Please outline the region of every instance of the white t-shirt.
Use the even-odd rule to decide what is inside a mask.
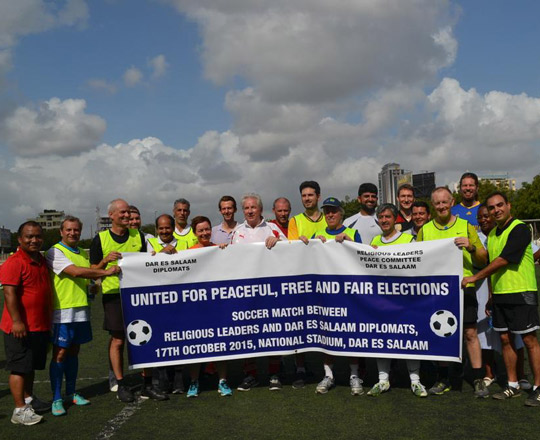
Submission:
[[[288,240],[276,224],[268,222],[263,218],[261,222],[256,226],[254,228],[248,225],[246,221],[238,225],[234,230],[231,239],[231,244],[264,242],[267,237],[273,236],[283,240]]]
[[[343,225],[350,228],[355,229],[359,232],[362,242],[367,244],[371,243],[374,237],[383,233],[377,222],[375,215],[362,215],[360,212],[346,219],[343,223]]]
[[[77,307],[64,309],[54,310],[53,317],[53,323],[61,323],[84,322],[90,320],[90,310],[89,306],[84,306],[82,307]],[[75,264],[70,260],[68,259],[62,251],[52,246],[47,252],[46,257],[47,264],[50,270],[54,272],[57,275],[63,272],[65,268]]]

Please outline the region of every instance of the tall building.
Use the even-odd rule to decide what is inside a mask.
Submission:
[[[415,174],[412,176],[415,195],[416,198],[429,199],[431,195],[431,192],[436,188],[435,179],[435,173],[433,172],[423,171],[418,174]]]
[[[39,213],[38,217],[34,219],[37,223],[39,223],[44,230],[59,229],[62,221],[65,217],[64,211],[49,210],[45,209],[42,213]]]
[[[8,252],[11,247],[11,231],[5,227],[1,227],[0,230],[0,254],[2,254]]]
[[[379,204],[386,203],[390,203],[397,204],[397,189],[405,183],[412,184],[412,172],[410,171],[401,169],[399,164],[395,163],[389,163],[384,165],[381,171],[378,175],[379,191]]]
[[[508,189],[512,191],[516,191],[516,183],[515,179],[509,178],[509,174],[508,173],[504,174],[492,174],[479,176],[479,181],[488,181],[496,186],[500,189]]]

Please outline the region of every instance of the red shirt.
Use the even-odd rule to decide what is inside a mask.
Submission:
[[[277,220],[274,219],[269,221],[272,223],[273,223],[279,227],[279,228],[285,236],[286,237],[288,237],[288,227],[286,228],[281,226],[277,221]]]
[[[9,257],[0,268],[0,284],[16,286],[16,293],[19,300],[19,311],[27,331],[47,331],[51,329],[52,311],[52,294],[48,269],[45,258],[40,255],[38,264],[32,260],[27,253],[19,249],[16,253]],[[12,327],[12,319],[5,304],[0,325],[0,329],[6,333],[11,333]]]

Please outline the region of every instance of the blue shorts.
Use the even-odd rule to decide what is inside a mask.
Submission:
[[[91,325],[89,321],[84,322],[64,323],[57,323],[53,324],[53,334],[52,339],[53,345],[63,348],[68,348],[74,344],[83,344],[92,341],[92,332]]]

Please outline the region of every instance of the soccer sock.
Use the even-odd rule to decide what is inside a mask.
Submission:
[[[385,359],[379,358],[378,357],[377,362],[379,381],[388,381],[389,379],[389,374],[391,363],[391,359]]]
[[[28,396],[30,397],[25,397],[25,399],[24,400],[26,405],[28,405],[32,402],[33,398],[32,396]]]
[[[472,368],[473,378],[475,380],[484,378],[483,377],[483,369],[481,368]]]
[[[420,377],[419,373],[420,367],[420,361],[418,360],[407,360],[406,362],[409,373],[410,381],[411,379],[411,384],[419,383],[420,381]]]
[[[145,388],[150,388],[152,385],[152,376],[143,376],[143,383]]]
[[[324,364],[325,377],[326,376],[332,378],[333,378],[333,374],[332,367],[333,369],[333,364]]]
[[[78,356],[67,356],[65,361],[65,365],[66,389],[66,395],[70,396],[75,393],[77,374],[78,375]]]
[[[438,368],[438,380],[447,384],[449,383],[449,367],[447,366],[443,366],[439,365]]]
[[[514,388],[519,388],[519,383],[517,382],[508,382],[508,385]]]
[[[273,357],[269,357],[269,361],[268,370],[269,375],[275,375],[279,373],[281,365],[281,357],[275,357],[271,356]]]
[[[61,399],[61,389],[65,368],[65,363],[63,362],[58,363],[58,362],[51,361],[49,371],[51,383],[51,387],[53,395],[53,400],[57,400]]]
[[[351,363],[350,366],[350,373],[351,377],[354,376],[358,376],[358,364],[354,363],[355,364]]]

